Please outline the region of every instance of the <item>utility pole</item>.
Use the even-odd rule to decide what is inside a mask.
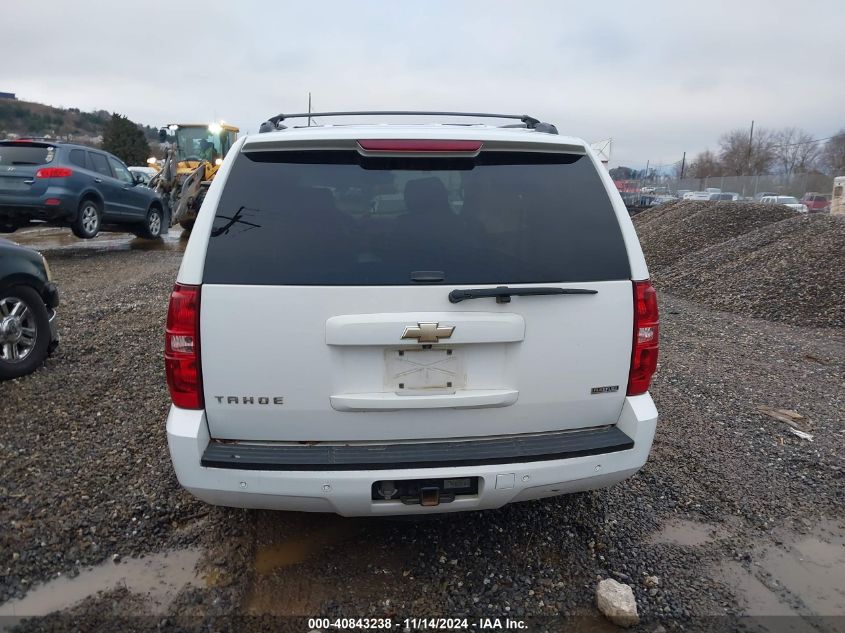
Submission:
[[[750,174],[751,168],[751,162],[752,148],[754,125],[754,120],[752,120],[751,125],[749,139],[749,143],[747,157],[747,166]]]
[[[685,166],[685,160],[686,152],[683,153],[683,154],[680,171],[680,180],[683,180],[684,176]]]
[[[647,162],[644,179],[647,180],[649,175],[649,171],[650,159],[648,159]]]

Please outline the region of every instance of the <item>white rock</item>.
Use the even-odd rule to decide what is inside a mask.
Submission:
[[[646,576],[644,579],[644,584],[648,587],[659,587],[659,577],[655,576]]]
[[[631,586],[610,579],[599,581],[596,592],[597,608],[612,622],[618,626],[629,627],[639,623],[639,619],[635,600]]]

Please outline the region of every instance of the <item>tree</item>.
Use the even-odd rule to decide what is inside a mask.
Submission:
[[[792,127],[788,127],[776,132],[774,151],[777,165],[780,171],[787,176],[791,176],[797,173],[806,173],[813,168],[820,153],[820,146],[807,131]]]
[[[719,176],[723,174],[723,167],[718,158],[710,150],[706,150],[696,156],[691,162],[687,170],[687,176],[695,178],[705,178],[715,176]]]
[[[845,129],[842,129],[834,136],[827,141],[821,151],[820,162],[822,166],[827,172],[831,176],[845,175]]]
[[[746,175],[765,174],[770,170],[775,160],[775,145],[774,134],[768,130],[761,128],[755,130],[752,140],[750,130],[736,129],[723,135],[720,139],[720,153],[719,157],[725,175]]]
[[[144,165],[149,153],[149,146],[142,130],[125,116],[115,113],[104,127],[102,149],[115,155],[129,165]]]
[[[609,174],[613,180],[629,180],[633,178],[634,170],[631,168],[624,166],[619,166],[613,168],[609,170]]]

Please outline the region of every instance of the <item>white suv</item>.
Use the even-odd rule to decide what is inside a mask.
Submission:
[[[604,487],[631,476],[647,462],[658,415],[647,389],[657,363],[658,316],[656,298],[635,231],[612,180],[583,140],[558,135],[555,127],[523,116],[519,127],[470,124],[316,126],[283,128],[281,114],[261,127],[270,131],[239,139],[210,187],[188,243],[167,315],[165,364],[173,403],[167,422],[169,449],[180,484],[201,499],[217,505],[361,515],[419,514],[494,508],[508,503]]]

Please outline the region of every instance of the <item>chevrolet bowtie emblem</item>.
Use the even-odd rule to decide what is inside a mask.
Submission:
[[[441,327],[438,322],[420,322],[415,326],[406,326],[402,335],[401,339],[415,339],[422,343],[434,343],[438,342],[440,338],[450,338],[455,328],[454,326],[445,326]]]

